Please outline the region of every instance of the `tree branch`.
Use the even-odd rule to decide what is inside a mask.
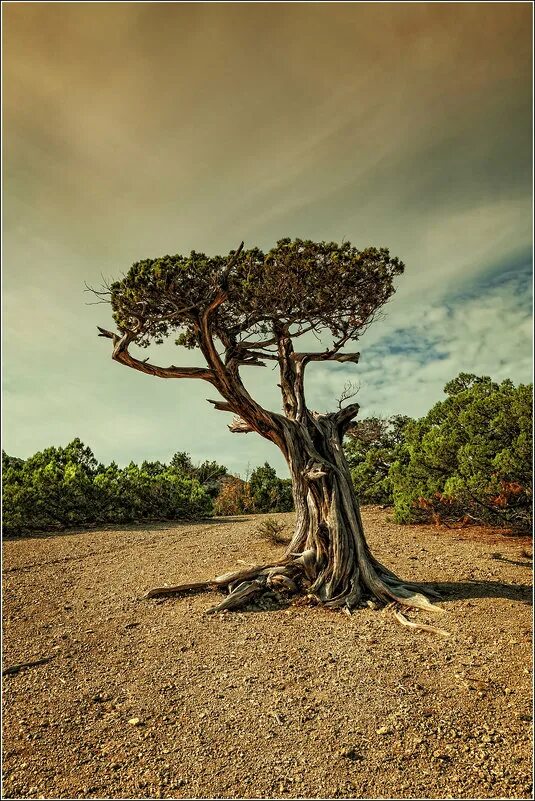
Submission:
[[[349,405],[333,415],[333,421],[342,435],[344,434],[353,419],[357,416],[360,409],[360,405],[356,403]]]
[[[196,378],[208,381],[213,384],[215,383],[215,376],[213,370],[207,367],[203,368],[195,367],[177,367],[173,365],[169,367],[161,367],[135,358],[128,352],[128,347],[134,338],[133,334],[127,333],[120,337],[116,334],[98,326],[97,327],[100,333],[97,335],[107,338],[112,339],[114,347],[112,354],[113,360],[146,374],[164,378]]]
[[[311,361],[335,361],[341,363],[351,363],[358,364],[360,357],[360,352],[348,353],[339,353],[335,350],[330,351],[316,352],[294,352],[292,358],[305,364]]]

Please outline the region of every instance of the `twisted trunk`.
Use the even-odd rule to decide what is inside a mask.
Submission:
[[[325,606],[351,609],[374,600],[382,604],[395,602],[403,606],[439,611],[419,590],[424,589],[427,595],[437,595],[430,588],[405,582],[385,567],[372,555],[365,538],[358,502],[353,489],[349,468],[343,453],[339,415],[307,415],[305,422],[279,417],[282,428],[281,447],[291,472],[296,515],[295,531],[284,558],[267,565],[260,565],[220,576],[210,581],[151,590],[147,596],[170,595],[214,589],[227,589],[228,595],[208,612],[234,609],[269,594],[278,598],[301,593],[315,598]]]
[[[374,599],[382,604],[395,602],[401,605],[437,611],[417,586],[403,581],[374,558],[366,542],[359,508],[342,445],[343,433],[358,411],[358,404],[352,404],[333,414],[321,415],[307,410],[304,392],[304,375],[306,364],[317,356],[323,359],[358,360],[358,354],[339,355],[337,348],[320,354],[295,353],[287,326],[278,326],[276,332],[284,416],[264,409],[250,397],[239,376],[235,345],[229,337],[222,336],[228,355],[224,364],[216,349],[210,328],[210,309],[215,310],[221,301],[219,296],[201,318],[198,327],[199,343],[211,369],[211,380],[225,400],[211,402],[218,409],[234,412],[237,416],[229,427],[231,431],[246,433],[254,430],[278,446],[286,459],[292,478],[296,517],[295,532],[284,558],[268,565],[260,565],[220,576],[210,581],[150,590],[148,597],[216,589],[229,590],[226,598],[208,611],[212,612],[233,609],[256,600],[267,593],[278,597],[302,593],[313,597],[326,606],[353,608]],[[437,594],[427,587],[426,594]]]
[[[296,421],[286,421],[285,432],[288,465],[292,476],[296,519],[295,532],[286,555],[289,560],[300,557],[309,587],[308,593],[314,595],[326,606],[352,608],[367,600],[374,598],[382,602],[398,602],[406,605],[427,608],[431,606],[425,597],[416,591],[416,586],[403,582],[374,558],[366,542],[359,506],[353,487],[349,468],[343,452],[341,433],[335,416],[311,415],[309,419],[311,428]]]

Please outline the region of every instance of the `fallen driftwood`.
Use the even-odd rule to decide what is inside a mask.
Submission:
[[[47,663],[51,661],[54,657],[53,655],[51,656],[45,657],[35,660],[16,664],[6,668],[2,670],[2,676],[8,675],[12,675],[18,673],[21,669],[29,668]]]

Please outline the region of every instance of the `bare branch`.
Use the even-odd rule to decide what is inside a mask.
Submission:
[[[360,352],[350,353],[339,353],[335,350],[327,350],[322,352],[296,352],[292,354],[292,358],[305,364],[311,361],[335,361],[341,363],[351,363],[358,364],[360,357]]]
[[[360,390],[359,385],[353,382],[349,381],[344,384],[342,392],[337,402],[338,407],[341,411],[342,407],[342,404],[351,398],[356,396]]]
[[[116,334],[98,326],[99,336],[112,339],[114,346],[112,354],[113,360],[149,375],[153,375],[162,378],[196,378],[206,380],[213,384],[215,380],[214,372],[208,367],[203,368],[195,367],[179,367],[172,365],[169,367],[162,367],[137,359],[128,352],[128,347],[135,335],[129,332],[120,337]]]
[[[242,241],[237,250],[234,252],[221,276],[221,284],[224,289],[226,289],[227,280],[230,273],[233,267],[236,263],[241,253],[244,246],[244,242]]]

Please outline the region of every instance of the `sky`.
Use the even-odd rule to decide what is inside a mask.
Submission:
[[[194,461],[216,459],[240,475],[267,459],[284,476],[287,469],[275,446],[255,435],[232,435],[226,428],[230,418],[204,402],[214,391],[201,381],[155,379],[111,362],[109,341],[97,337],[96,326],[113,327],[108,306],[92,305],[83,285],[122,275],[137,260],[193,250],[224,255],[241,243],[266,249],[284,236],[387,247],[407,265],[394,297],[359,343],[360,365],[311,364],[307,376],[308,406],[319,411],[331,410],[347,380],[358,383],[361,414],[422,416],[443,396],[443,385],[462,371],[525,383],[532,380],[532,104],[531,3],[37,3],[3,3],[3,448],[22,459],[49,445],[64,445],[78,435],[102,462],[170,458],[175,451],[189,451]],[[269,407],[280,411],[276,374],[270,368],[243,370],[246,385]],[[156,364],[202,364],[197,355],[167,344],[148,351]]]

